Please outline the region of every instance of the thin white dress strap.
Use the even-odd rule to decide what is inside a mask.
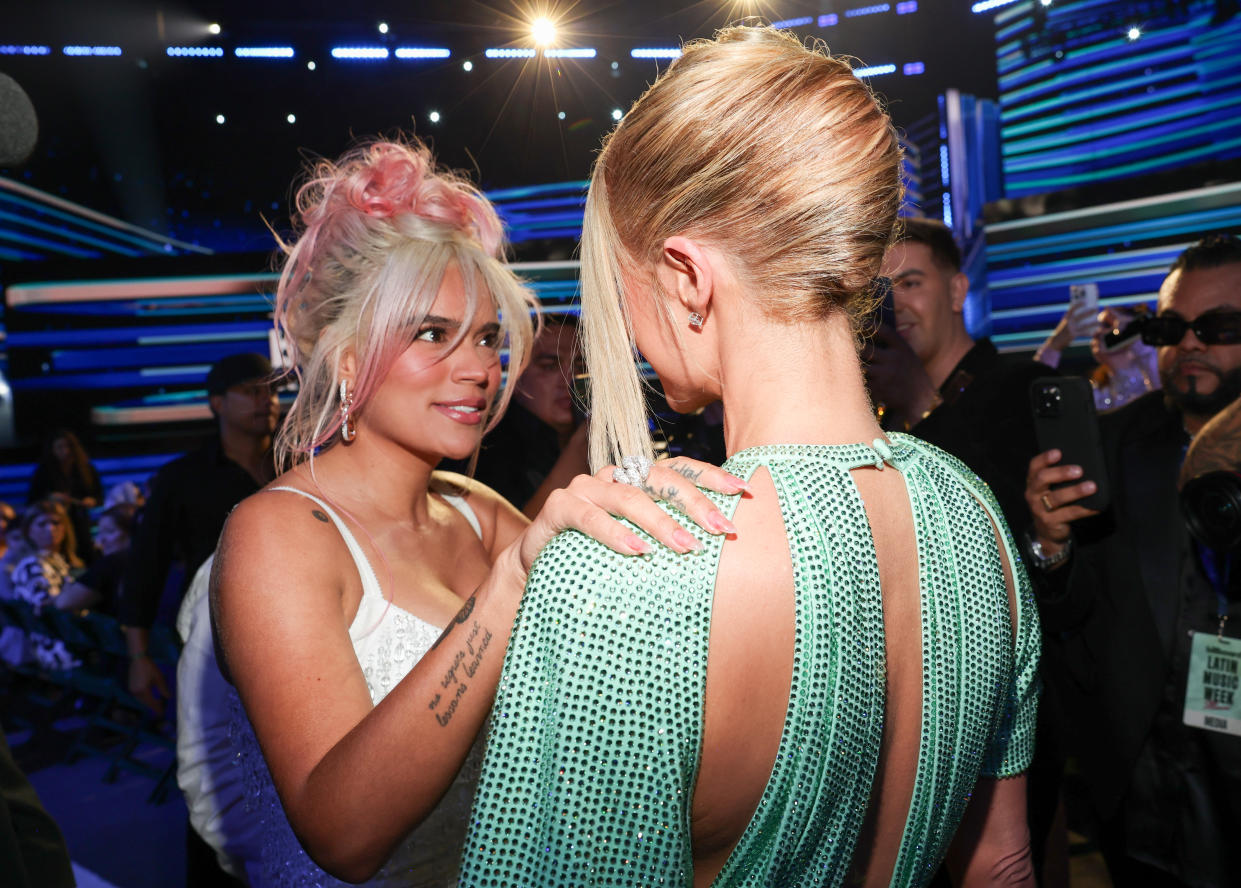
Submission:
[[[440,494],[447,503],[458,511],[465,518],[479,538],[482,539],[482,532],[480,523],[476,515],[464,497],[457,495],[442,493]]]
[[[357,567],[363,588],[362,601],[350,629],[351,637],[357,631],[366,632],[368,628],[373,628],[376,620],[382,618],[382,614],[388,603],[384,597],[376,575],[373,569],[353,534],[336,512],[322,499],[301,489],[288,486],[280,486],[269,489],[297,493],[313,501],[328,515],[339,531]]]

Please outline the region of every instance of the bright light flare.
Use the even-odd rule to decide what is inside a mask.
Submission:
[[[619,121],[623,118],[623,113],[622,109],[618,108],[614,108],[611,113],[611,116],[614,121]]]
[[[531,36],[536,45],[545,47],[550,45],[555,41],[557,34],[557,30],[555,24],[549,19],[545,17],[541,17],[534,20],[531,24]]]
[[[1135,41],[1139,39],[1142,33],[1139,27],[1133,26],[1127,30],[1127,38],[1131,41]]]
[[[210,34],[215,35],[219,35],[221,32],[221,28],[220,24],[216,23],[210,23],[207,29]]]
[[[439,112],[433,110],[428,114],[428,118],[431,123],[435,124],[440,122],[441,116]]]

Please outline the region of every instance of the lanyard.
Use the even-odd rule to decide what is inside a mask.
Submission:
[[[1204,545],[1198,544],[1199,562],[1216,595],[1217,603],[1217,615],[1219,622],[1217,636],[1222,639],[1225,625],[1228,620],[1227,607],[1228,601],[1227,590],[1231,572],[1232,560],[1229,553],[1220,553]]]
[[[1221,553],[1197,541],[1192,541],[1197,549],[1199,562],[1207,579],[1210,583],[1216,596],[1218,625],[1217,637],[1222,639],[1225,626],[1228,620],[1227,608],[1228,602],[1227,591],[1231,574],[1232,562],[1231,554],[1227,552]],[[1181,449],[1181,462],[1182,464],[1188,451],[1189,441],[1185,441]]]

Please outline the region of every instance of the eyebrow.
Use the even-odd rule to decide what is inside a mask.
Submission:
[[[926,272],[924,270],[917,268],[909,268],[911,269],[906,269],[892,276],[891,279],[894,283],[905,279],[912,276],[925,276]]]

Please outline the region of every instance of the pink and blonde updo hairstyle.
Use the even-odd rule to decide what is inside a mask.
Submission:
[[[624,455],[651,453],[641,382],[633,360],[634,339],[622,296],[626,280],[647,281],[673,330],[684,320],[661,295],[654,269],[667,237],[684,235],[713,246],[724,255],[747,296],[763,305],[770,318],[796,323],[821,320],[838,311],[856,320],[873,306],[872,285],[892,236],[902,195],[899,141],[888,116],[848,63],[785,32],[766,27],[730,27],[711,40],[687,42],[680,55],[633,106],[606,140],[592,172],[582,237],[582,327],[585,355],[592,381],[591,464],[597,468]]]
[[[492,406],[487,429],[496,423],[511,396],[511,385],[527,360],[533,337],[534,297],[504,262],[505,243],[502,225],[493,207],[477,188],[459,176],[437,168],[429,150],[419,142],[376,141],[351,150],[336,162],[318,161],[296,193],[294,215],[295,239],[279,242],[285,257],[276,295],[275,320],[288,345],[300,389],[275,443],[278,466],[296,465],[336,441],[341,422],[338,393],[342,358],[351,350],[357,360],[350,413],[360,415],[398,356],[410,345],[437,297],[446,269],[455,265],[464,283],[469,317],[483,299],[494,301],[509,351],[508,378]],[[463,327],[454,345],[467,335]]]

